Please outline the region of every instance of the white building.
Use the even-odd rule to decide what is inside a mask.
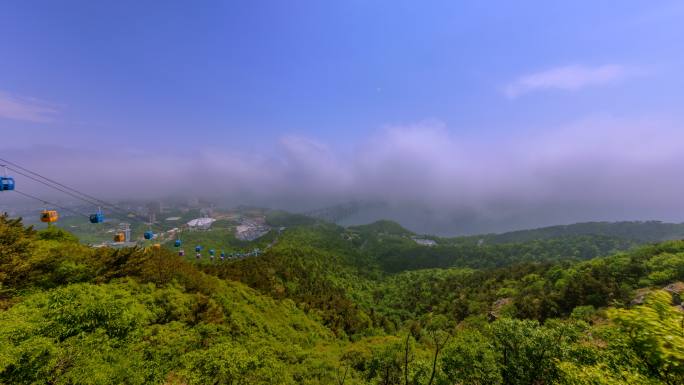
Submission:
[[[434,246],[437,244],[434,240],[428,239],[417,238],[413,238],[414,241],[418,244],[424,246]]]
[[[199,218],[191,220],[186,224],[192,229],[196,229],[205,230],[210,228],[212,224],[212,223],[216,221],[216,219],[210,218]]]

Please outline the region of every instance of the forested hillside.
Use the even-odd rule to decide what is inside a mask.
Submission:
[[[348,228],[278,212],[268,219],[287,227],[262,256],[224,261],[185,259],[164,248],[89,248],[56,226],[38,232],[16,220],[0,216],[0,384],[347,384],[678,384],[684,382],[684,314],[680,306],[684,275],[684,241],[676,240],[638,246],[649,238],[607,232],[563,234],[503,242],[434,238],[435,246],[418,245],[416,235],[389,221]]]
[[[654,242],[684,238],[684,224],[668,223],[656,221],[626,221],[624,222],[590,222],[567,225],[546,227],[537,229],[516,231],[499,234],[491,234],[471,237],[475,239],[482,239],[494,243],[523,242],[532,240],[587,235],[599,235],[618,238],[640,242]]]

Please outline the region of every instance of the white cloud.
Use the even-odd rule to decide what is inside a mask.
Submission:
[[[527,93],[542,90],[556,89],[573,91],[587,87],[603,85],[614,83],[628,76],[629,72],[624,66],[612,64],[592,67],[573,65],[558,67],[522,76],[506,86],[503,93],[510,98],[515,98]]]
[[[14,120],[44,123],[53,121],[54,115],[58,112],[56,108],[43,101],[32,98],[21,97],[0,91],[0,118],[5,118]]]
[[[209,148],[197,153],[161,153],[151,150],[138,153],[123,152],[117,148],[92,151],[51,148],[30,148],[22,150],[3,150],[4,157],[103,199],[132,197],[141,198],[174,195],[193,195],[218,197],[235,204],[252,204],[293,209],[311,209],[354,199],[389,202],[399,207],[419,205],[447,218],[466,212],[471,217],[461,217],[463,231],[475,231],[469,225],[482,218],[492,222],[509,221],[510,228],[584,220],[650,218],[681,220],[680,213],[684,212],[684,180],[677,178],[684,164],[684,131],[680,122],[651,119],[622,120],[609,117],[591,117],[565,125],[520,135],[513,133],[485,140],[462,135],[438,123],[422,123],[413,125],[389,127],[362,141],[351,154],[337,152],[333,146],[310,138],[290,136],[281,139],[278,151],[251,152]],[[17,180],[27,192],[42,196],[41,187],[19,176]],[[501,227],[481,227],[485,232]]]

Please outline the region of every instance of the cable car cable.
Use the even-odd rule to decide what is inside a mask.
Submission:
[[[45,176],[21,166],[13,162],[0,158],[0,162],[4,162],[31,174],[43,179],[45,181],[40,181],[33,177],[27,175],[15,169],[8,167],[7,168],[24,176],[28,177],[45,185],[53,188],[96,206],[102,206],[107,207],[127,216],[131,214],[138,217],[142,222],[144,218],[119,207],[111,203],[102,200],[63,184]],[[81,197],[76,196],[64,190],[63,189],[69,190],[81,196]],[[61,189],[50,184],[53,184],[64,188]]]
[[[11,167],[6,168],[18,174],[28,178],[44,185],[52,188],[71,196],[75,198],[83,201],[89,204],[94,205],[99,207],[100,204],[81,197],[77,195],[65,190],[47,183],[41,180],[30,175],[24,173]],[[91,219],[91,215],[86,215],[90,221]],[[99,208],[97,213],[101,212]],[[91,223],[95,223],[92,220]]]
[[[15,189],[14,192],[15,192],[21,195],[38,201],[46,205],[53,206],[59,208],[59,209],[67,211],[77,215],[82,216],[88,217],[89,216],[85,214],[72,209],[67,208],[53,203],[40,198],[34,196],[20,191]]]
[[[60,183],[20,166],[15,163],[0,158],[0,161],[11,164],[18,168],[45,180],[44,181],[15,169],[11,167],[7,167],[7,169],[11,170],[21,175],[31,179],[46,186],[50,187],[64,193],[88,203],[97,206],[105,206],[126,216],[132,215],[138,219],[139,221],[147,223],[147,219],[143,217],[124,209],[120,208],[115,205],[96,198]],[[67,189],[81,195],[79,196],[66,190]],[[53,184],[64,187],[64,189],[52,185]]]
[[[85,193],[79,191],[54,180],[37,173],[8,160],[0,158],[0,162],[3,162],[9,164],[22,170],[45,180],[51,183],[74,192],[94,201],[99,202],[100,205],[115,207],[116,206]]]
[[[19,174],[44,185],[52,188],[66,194],[95,206],[102,206],[109,207],[112,211],[116,211],[123,215],[127,216],[130,214],[137,215],[128,211],[119,208],[114,205],[104,202],[96,198],[95,201],[84,198],[64,189],[55,186],[51,184],[32,176],[24,173],[11,167],[6,168]],[[69,188],[69,190],[76,191],[78,190]],[[138,217],[142,222],[142,217],[138,216]],[[87,195],[82,193],[78,193],[82,195]],[[62,183],[58,185],[63,186]]]
[[[39,179],[21,172],[10,167],[7,167],[8,169],[37,182],[57,190],[71,196],[75,198],[96,206],[100,205],[99,204],[89,200],[83,198],[77,195],[70,192],[51,185]]]
[[[126,216],[135,218],[140,222],[148,225],[148,228],[157,227],[163,232],[164,228],[160,225],[156,225],[147,219],[133,212],[118,207],[118,206],[102,200],[65,185],[61,183],[37,173],[8,160],[0,158],[0,161],[11,165],[37,177],[33,177],[13,168],[5,165],[6,168],[44,185],[52,188],[88,203],[97,206],[105,206]],[[76,211],[55,205],[55,206],[70,212],[90,218],[90,216]],[[45,203],[50,203],[36,197],[30,196],[28,194],[19,192],[21,194]],[[65,191],[65,189],[74,192]],[[64,188],[56,187],[60,186]],[[37,179],[42,178],[43,180]],[[77,196],[76,194],[82,195]]]

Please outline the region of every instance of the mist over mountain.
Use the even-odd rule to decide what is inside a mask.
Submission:
[[[416,231],[449,235],[491,232],[595,220],[662,220],[676,222],[684,220],[684,179],[675,177],[684,165],[684,138],[679,126],[664,122],[628,122],[615,119],[594,119],[524,137],[504,134],[492,139],[474,138],[455,132],[439,122],[383,128],[345,153],[321,141],[301,137],[283,137],[271,148],[261,151],[244,151],[227,147],[175,153],[125,149],[84,150],[67,147],[31,147],[4,151],[4,156],[51,177],[108,199],[156,199],[164,197],[206,197],[227,207],[244,204],[298,211],[306,211],[355,200],[381,202],[385,205],[360,212],[343,223],[358,224],[380,219],[393,219]],[[42,186],[18,176],[25,190],[42,191]]]

